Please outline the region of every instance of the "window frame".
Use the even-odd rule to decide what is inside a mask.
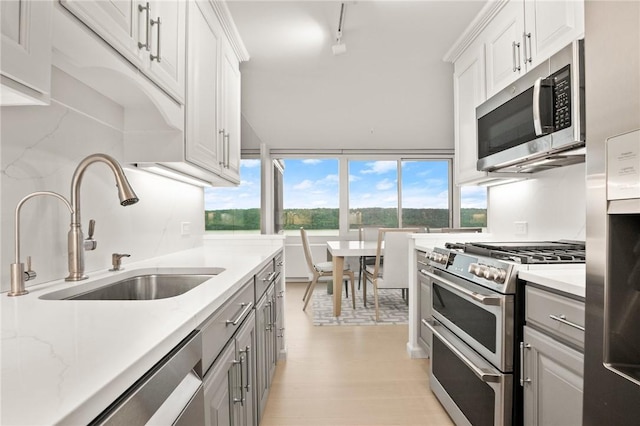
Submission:
[[[318,152],[314,151],[290,153],[278,150],[268,153],[268,163],[273,159],[295,159],[299,160],[308,159],[332,159],[338,161],[339,187],[338,191],[339,203],[339,223],[337,236],[348,239],[357,237],[357,229],[349,229],[349,161],[396,161],[398,169],[397,177],[398,209],[398,225],[402,227],[402,161],[446,161],[448,165],[448,179],[449,195],[448,199],[449,219],[450,226],[454,228],[460,228],[461,198],[461,190],[454,182],[454,154],[425,154],[395,153],[373,154],[361,151],[356,153]],[[273,205],[264,201],[273,197],[273,191],[270,184],[265,186],[265,175],[263,171],[261,184],[263,189],[261,192],[262,208],[268,206],[272,209]],[[241,159],[257,159],[255,154],[243,154]],[[335,230],[330,230],[325,234],[329,236],[336,236]],[[489,204],[487,204],[487,222],[489,214]],[[267,216],[272,216],[274,212],[270,212]],[[261,233],[265,234],[265,229],[261,229]],[[261,216],[265,216],[265,212],[261,212]],[[213,233],[221,231],[205,231]],[[264,168],[264,157],[262,166]],[[318,235],[323,235],[318,231]]]

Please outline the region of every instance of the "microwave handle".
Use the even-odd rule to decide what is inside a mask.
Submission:
[[[545,105],[541,104],[548,98],[541,95],[544,88],[549,88],[553,87],[553,81],[550,79],[537,78],[534,84],[533,91],[533,118],[535,134],[541,136],[553,132],[553,123],[543,123],[542,116],[542,109]],[[548,107],[552,107],[552,105],[548,105]]]

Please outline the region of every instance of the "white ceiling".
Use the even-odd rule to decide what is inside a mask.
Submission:
[[[242,81],[243,149],[256,149],[260,141],[275,149],[396,149],[453,148],[452,65],[442,61],[443,56],[483,6],[486,1],[367,1],[345,2],[346,8],[342,40],[347,48],[345,55],[333,56],[331,46],[335,43],[341,3],[333,1],[231,1],[227,4],[252,59],[241,65]]]

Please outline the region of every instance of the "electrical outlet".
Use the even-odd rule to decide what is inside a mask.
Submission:
[[[190,231],[190,222],[181,222],[181,235],[184,236],[188,236],[191,234]]]
[[[528,231],[528,223],[525,221],[516,221],[515,223],[514,221],[515,231],[515,235],[527,235]]]

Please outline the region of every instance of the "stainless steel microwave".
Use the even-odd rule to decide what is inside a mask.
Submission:
[[[577,40],[528,72],[514,83],[493,96],[476,109],[478,158],[477,167],[480,171],[534,172],[576,163],[584,161],[585,148],[584,97],[584,40]]]

